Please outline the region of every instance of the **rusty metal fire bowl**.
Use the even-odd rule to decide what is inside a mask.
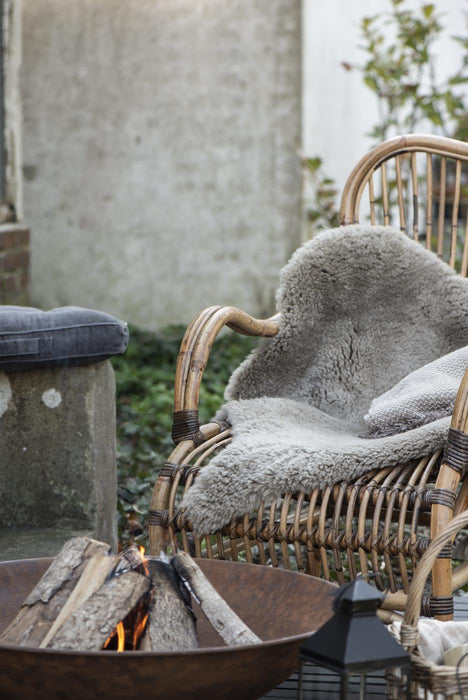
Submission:
[[[258,698],[287,678],[297,668],[299,648],[303,640],[331,616],[332,584],[303,574],[255,565],[215,560],[197,559],[198,564],[220,593],[238,614],[264,642],[260,644],[235,647],[224,646],[199,609],[195,609],[201,648],[190,652],[159,653],[153,652],[73,652],[0,646],[0,698],[7,700],[44,700],[92,700],[96,699],[129,700],[136,698],[168,700],[246,700]],[[32,559],[0,563],[0,633],[18,613],[20,605],[50,564],[52,559]]]

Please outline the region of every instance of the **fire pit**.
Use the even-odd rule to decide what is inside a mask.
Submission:
[[[162,653],[137,651],[119,653],[110,651],[90,652],[76,652],[0,646],[0,696],[8,699],[49,700],[89,700],[109,698],[114,700],[144,697],[164,700],[253,699],[260,697],[294,672],[298,664],[298,651],[302,641],[330,617],[333,585],[315,578],[289,571],[241,563],[198,559],[198,564],[211,582],[237,613],[262,640],[261,644],[233,647],[224,646],[199,609],[195,611],[197,616],[200,648],[189,652]],[[15,616],[22,602],[51,563],[51,559],[35,559],[0,563],[0,634]]]

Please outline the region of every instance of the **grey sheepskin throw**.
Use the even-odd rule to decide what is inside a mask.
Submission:
[[[393,405],[382,396],[410,373],[468,344],[468,282],[420,245],[393,228],[351,225],[324,232],[298,249],[281,272],[277,303],[281,318],[279,334],[263,341],[232,375],[226,391],[227,403],[216,417],[231,422],[234,440],[202,470],[181,504],[199,534],[207,534],[229,522],[232,517],[257,509],[262,502],[270,503],[288,491],[309,490],[353,478],[371,469],[399,464],[431,453],[443,445],[450,423],[449,415],[398,434],[376,437],[375,425],[369,432],[364,416],[373,416],[372,402],[377,396],[391,410]]]

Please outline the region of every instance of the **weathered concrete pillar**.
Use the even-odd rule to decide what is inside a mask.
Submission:
[[[109,361],[85,366],[0,373],[0,560],[55,555],[65,540],[77,534],[87,534],[116,546],[116,508],[115,387],[113,371]]]

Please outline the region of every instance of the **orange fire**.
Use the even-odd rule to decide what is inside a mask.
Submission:
[[[144,631],[147,623],[148,617],[148,613],[146,613],[140,621],[135,627],[133,634],[133,649],[137,649],[140,640],[143,636]]]
[[[116,629],[117,633],[117,651],[119,652],[123,652],[125,647],[125,631],[124,626],[122,621],[120,621],[117,625]]]
[[[142,564],[144,571],[145,575],[148,576],[150,575],[148,563],[148,561],[145,556],[145,548],[143,545],[139,545],[139,550],[142,556]]]
[[[102,648],[103,650],[111,648],[122,653],[125,649],[127,636],[127,649],[131,649],[136,650],[145,630],[148,618],[148,613],[146,612],[140,617],[144,607],[140,605],[123,620],[118,623],[116,627],[106,640]],[[142,557],[141,565],[146,576],[150,576],[148,561],[144,556],[146,549],[142,546],[138,546]],[[131,648],[129,645],[131,638]],[[114,648],[117,644],[117,649]]]

